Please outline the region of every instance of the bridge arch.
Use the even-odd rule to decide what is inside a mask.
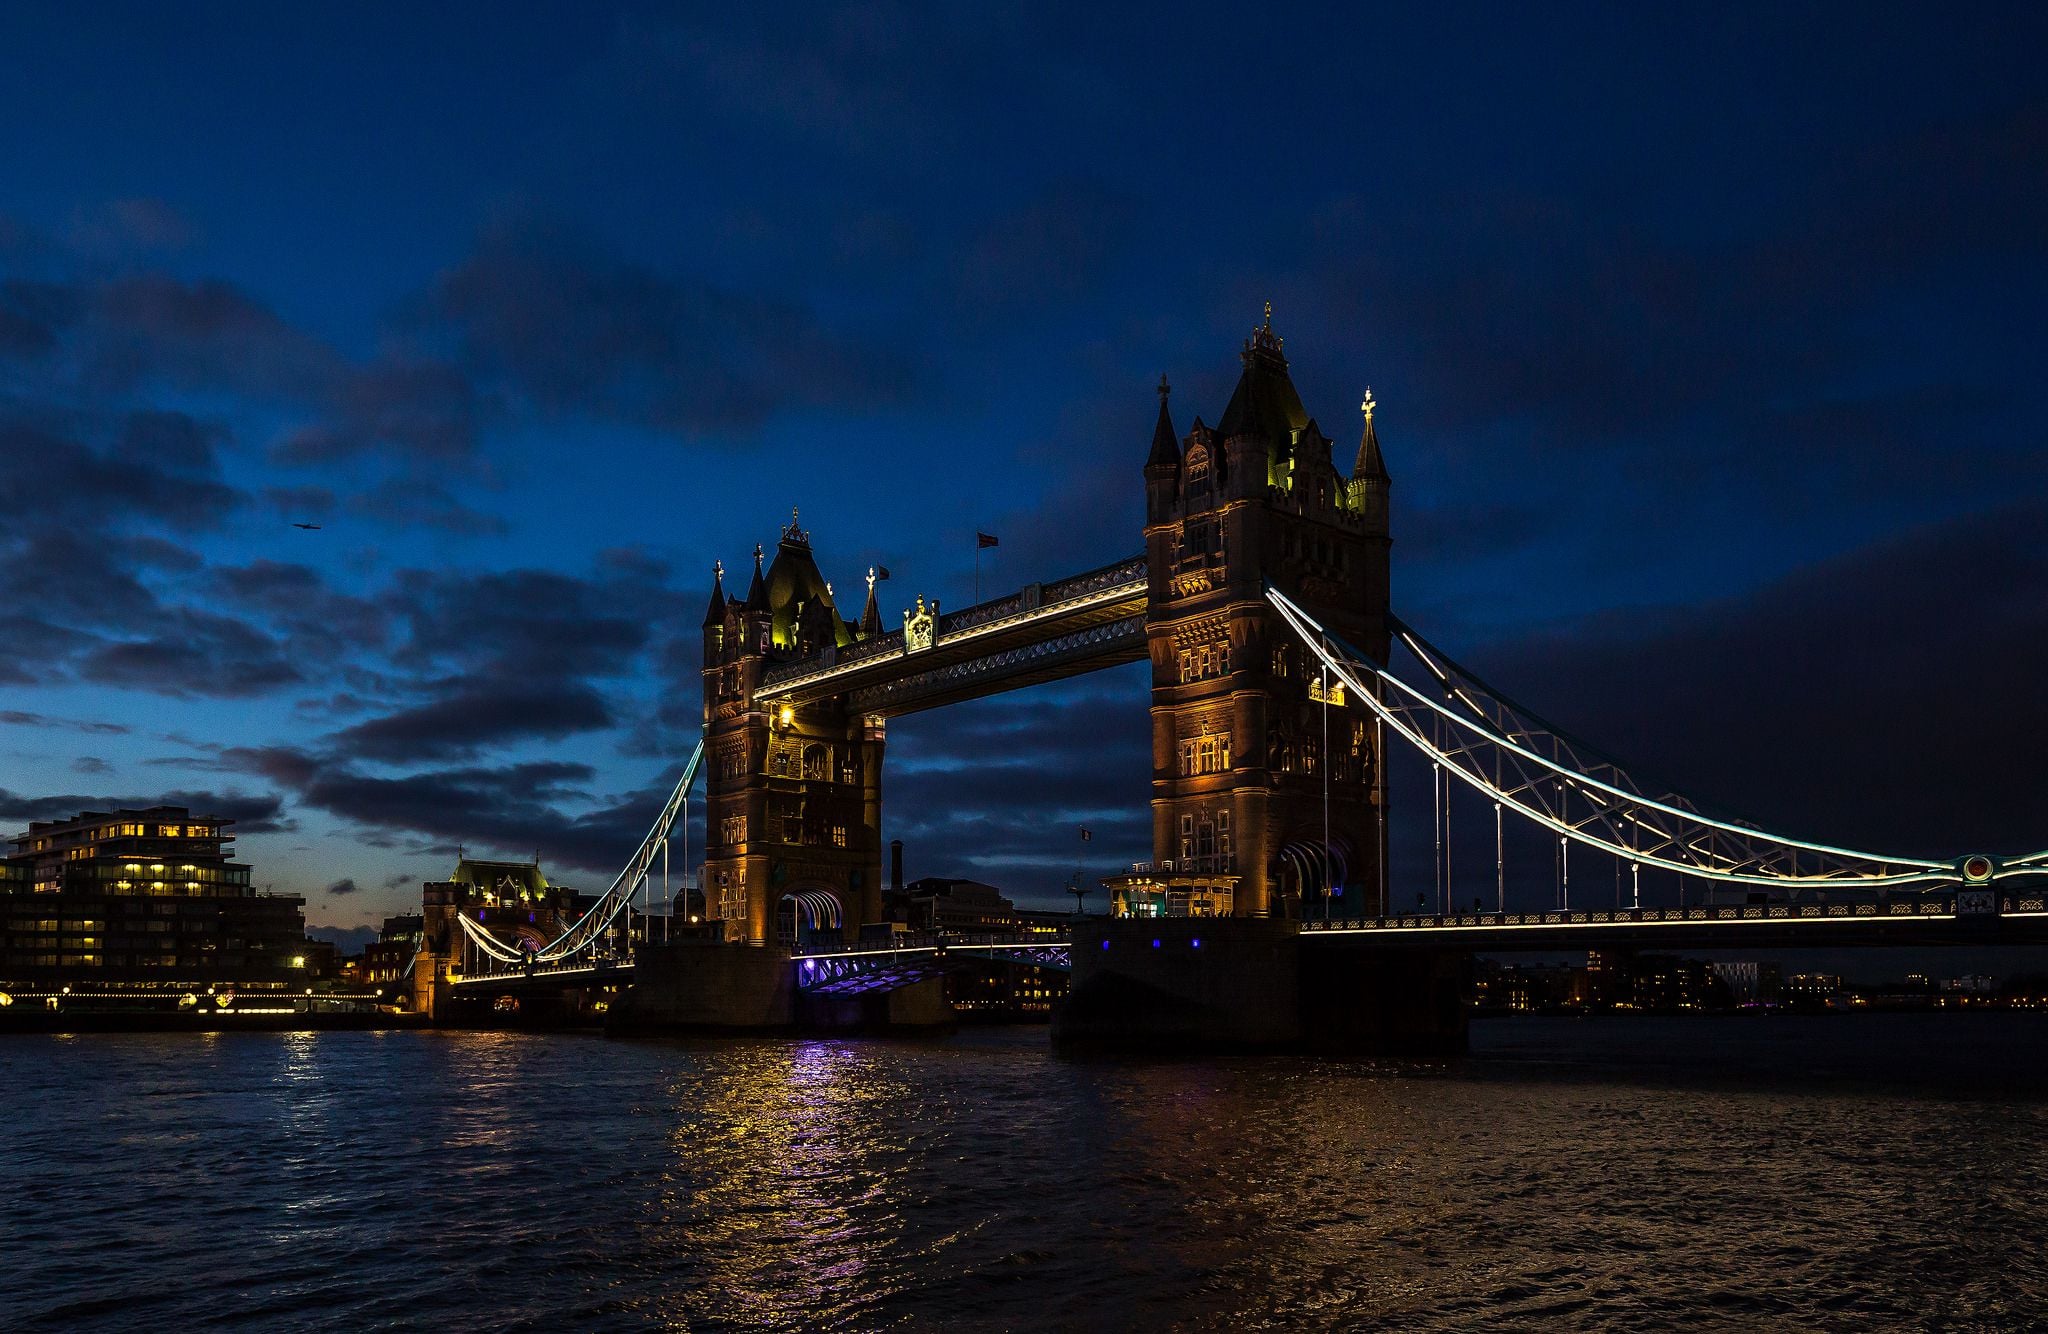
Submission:
[[[1349,861],[1345,839],[1333,835],[1328,841],[1297,839],[1284,842],[1277,851],[1279,864],[1277,868],[1288,915],[1305,916],[1313,903],[1322,896],[1326,887],[1335,887],[1340,891],[1347,885]]]
[[[844,905],[836,892],[821,885],[801,885],[784,892],[776,904],[775,915],[777,943],[793,948],[804,949],[843,942],[845,919]]]

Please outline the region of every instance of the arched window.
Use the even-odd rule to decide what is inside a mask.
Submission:
[[[829,754],[826,747],[819,743],[812,743],[804,748],[802,755],[802,777],[811,780],[823,780],[828,776]]]

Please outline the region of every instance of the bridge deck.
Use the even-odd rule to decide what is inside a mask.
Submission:
[[[448,986],[456,991],[489,991],[500,994],[529,989],[545,990],[572,987],[624,985],[633,981],[633,967],[631,962],[580,965],[562,967],[460,975],[449,977]]]
[[[1430,949],[1449,947],[1487,953],[1536,950],[1725,948],[1812,948],[1942,944],[1970,945],[2048,941],[2048,906],[2039,896],[2008,897],[1994,909],[1959,911],[1959,895],[1951,894],[1885,903],[1724,905],[1664,908],[1405,916],[1301,923],[1305,941]]]
[[[754,696],[758,703],[796,705],[843,694],[858,712],[891,717],[1142,659],[1145,653],[1144,618],[1148,577],[1143,555],[1052,583],[1028,586],[1016,593],[938,617],[929,647],[910,648],[901,629],[851,647],[769,669]]]

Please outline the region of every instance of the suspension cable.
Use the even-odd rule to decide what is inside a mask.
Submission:
[[[1953,883],[1959,876],[1953,863],[1876,855],[1768,834],[1635,792],[1612,781],[1576,770],[1475,717],[1444,707],[1394,674],[1365,659],[1274,589],[1267,596],[1298,636],[1388,725],[1433,760],[1450,765],[1464,782],[1515,808],[1521,815],[1563,837],[1688,876],[1720,882],[1782,887],[1789,883],[1865,888]],[[1558,812],[1549,811],[1526,777],[1518,786],[1487,778],[1470,755],[1484,749],[1563,779],[1593,811],[1577,822],[1567,817],[1566,798],[1560,796]],[[1860,865],[1789,875],[1772,867],[1773,859],[1792,847]],[[1477,739],[1454,754],[1419,729],[1417,716],[1426,711],[1432,729],[1447,723]],[[1391,701],[1362,686],[1360,670],[1394,693]],[[2028,869],[2048,859],[2046,852],[1993,871]],[[1618,831],[1611,836],[1587,827],[1598,822]],[[1645,831],[1652,836],[1652,845],[1631,847]],[[1322,648],[1325,637],[1344,657]],[[1627,843],[1618,835],[1621,828],[1632,828]]]

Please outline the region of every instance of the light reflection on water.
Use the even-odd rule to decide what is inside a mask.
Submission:
[[[982,1032],[939,1043],[792,1041],[612,1044],[592,1037],[437,1033],[19,1038],[0,1040],[0,1110],[7,1126],[0,1327],[179,1326],[224,1319],[313,1329],[430,1321],[443,1328],[1226,1328],[1377,1327],[1955,1324],[2023,1328],[2048,1296],[2039,1248],[2048,1198],[2048,1025],[2025,1016],[1888,1017],[1759,1021],[1520,1021],[1478,1026],[1475,1059],[1433,1067],[1265,1059],[1173,1064],[1061,1061],[1046,1053],[1043,1030]]]

